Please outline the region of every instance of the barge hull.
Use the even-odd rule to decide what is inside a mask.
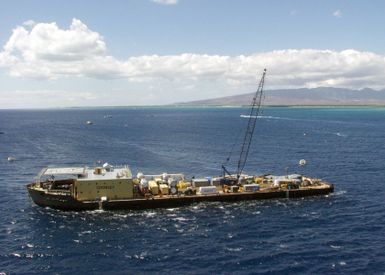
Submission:
[[[98,209],[98,202],[90,203],[84,203],[74,199],[72,196],[68,195],[55,194],[46,192],[43,190],[39,190],[32,188],[32,185],[28,185],[27,188],[30,196],[35,203],[36,204],[42,207],[48,207],[65,211],[74,211],[89,210],[93,210]]]
[[[172,208],[189,205],[194,203],[205,202],[235,202],[249,200],[259,200],[285,198],[299,198],[304,197],[326,195],[334,191],[334,186],[331,185],[327,187],[285,190],[271,191],[261,191],[250,193],[232,193],[208,195],[174,196],[160,197],[156,197],[145,199],[138,199],[116,200],[82,202],[74,199],[71,195],[67,195],[51,194],[42,190],[37,190],[28,186],[29,193],[32,199],[37,205],[67,211],[78,211],[104,209],[105,210],[136,210],[162,208]]]

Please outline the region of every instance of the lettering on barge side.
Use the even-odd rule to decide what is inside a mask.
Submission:
[[[96,186],[96,188],[97,190],[102,189],[113,189],[116,187],[114,186]]]

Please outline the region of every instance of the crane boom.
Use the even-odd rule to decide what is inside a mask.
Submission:
[[[242,146],[240,155],[237,166],[237,177],[239,178],[245,166],[248,156],[253,135],[255,128],[256,120],[260,114],[263,95],[263,90],[265,77],[266,73],[266,69],[264,69],[261,79],[259,83],[258,88],[253,98],[249,115],[249,118]]]

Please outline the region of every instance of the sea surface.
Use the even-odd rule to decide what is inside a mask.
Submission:
[[[287,173],[302,173],[325,180],[335,185],[335,192],[331,195],[299,199],[284,199],[231,203],[202,203],[179,208],[138,211],[120,211],[62,212],[35,206],[28,195],[25,187],[44,166],[94,165],[107,162],[113,165],[129,164],[134,174],[140,171],[145,173],[182,172],[189,176],[216,176],[231,151],[233,153],[227,169],[234,169],[247,119],[239,116],[248,114],[247,108],[101,108],[97,109],[29,110],[0,110],[0,271],[9,274],[234,274],[385,274],[385,108],[265,108],[258,121],[245,172],[249,174],[273,173],[283,175]],[[305,159],[308,163],[301,168],[298,164],[300,159]],[[6,160],[10,155],[16,159],[13,163]],[[89,119],[94,125],[85,124]]]

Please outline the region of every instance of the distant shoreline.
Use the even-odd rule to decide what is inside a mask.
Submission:
[[[151,105],[147,105],[140,106],[132,105],[130,106],[86,106],[64,107],[56,107],[34,108],[0,108],[0,111],[34,111],[47,110],[45,111],[70,110],[76,109],[80,110],[105,109],[123,109],[128,108],[133,109],[137,109],[170,108],[197,108],[195,109],[204,108],[247,108],[251,105]],[[263,108],[291,108],[295,109],[304,108],[328,108],[332,109],[345,108],[351,108],[349,109],[360,108],[385,108],[385,105],[264,105]]]
[[[316,108],[380,108],[385,107],[385,105],[329,105],[331,104],[323,105],[318,105],[314,104],[316,105],[263,105],[263,108]],[[251,106],[249,105],[172,105],[169,107],[182,107],[180,108],[186,107],[193,108],[195,107],[200,108],[204,107],[209,108],[213,107],[222,108],[246,108]]]

